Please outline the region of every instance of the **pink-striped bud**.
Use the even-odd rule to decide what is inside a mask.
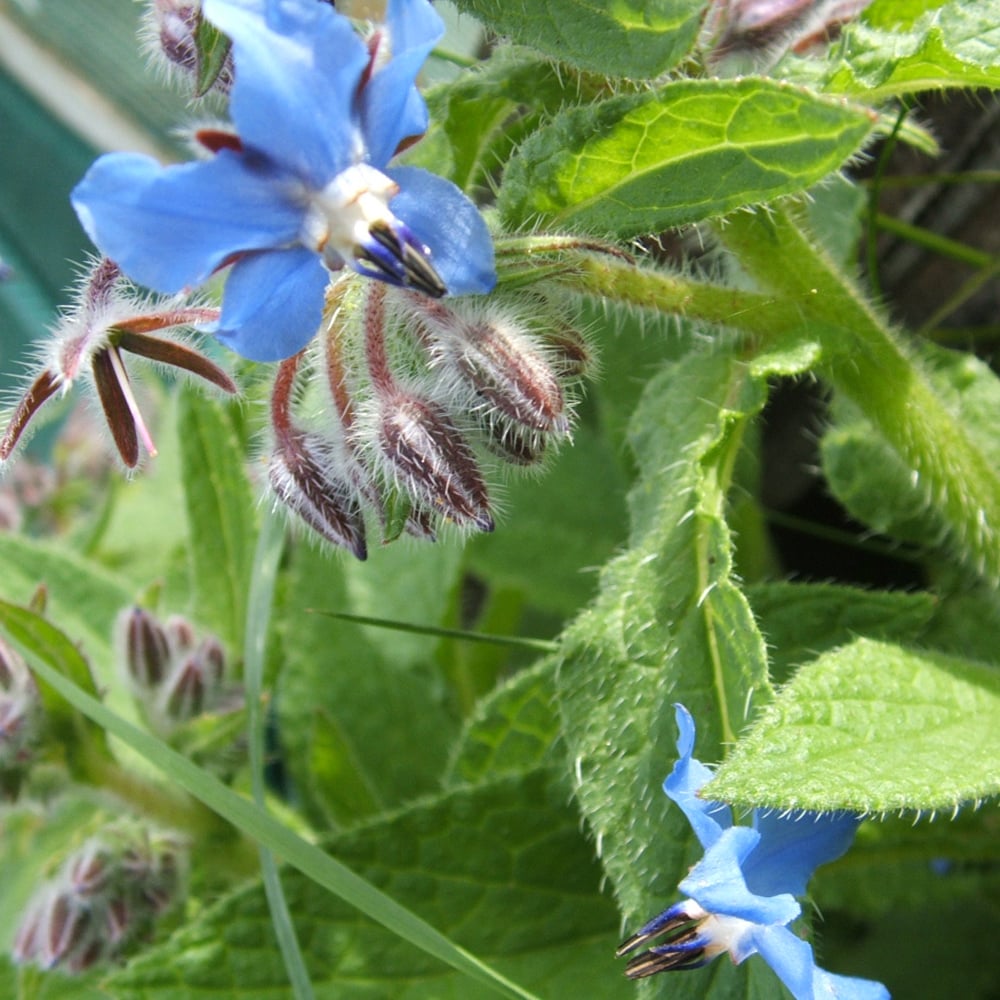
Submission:
[[[152,615],[141,607],[135,606],[120,612],[116,624],[116,631],[119,635],[118,644],[122,651],[123,661],[131,681],[140,689],[153,689],[161,683],[168,670],[171,652],[166,631]]]
[[[297,432],[285,435],[276,443],[269,469],[269,480],[277,498],[323,538],[335,545],[346,548],[362,561],[367,557],[364,522],[355,492],[346,480],[338,477],[332,472],[328,446],[319,435]]]
[[[471,526],[488,533],[494,529],[486,487],[471,449],[445,410],[436,404],[400,389],[381,397],[376,437],[379,451],[389,473],[420,503],[460,526]]]
[[[209,30],[213,31],[213,38],[205,41],[214,41],[216,45],[223,45],[222,40],[214,37],[214,29],[210,29],[203,20],[200,0],[152,0],[145,15],[142,32],[144,47],[149,55],[171,76],[177,74],[189,79],[196,91],[201,87],[210,87],[227,94],[233,82],[232,56],[226,51],[219,61],[214,79],[210,79],[204,61],[205,42],[199,43],[199,37]]]
[[[65,862],[56,877],[40,887],[28,905],[15,937],[13,956],[16,963],[34,963],[46,969],[57,967],[69,973],[80,973],[101,961],[117,959],[136,943],[147,936],[155,920],[176,900],[182,883],[182,867],[178,859],[178,842],[168,835],[153,835],[131,827],[108,831],[106,835],[89,840]]]

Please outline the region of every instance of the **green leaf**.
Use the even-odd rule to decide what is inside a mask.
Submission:
[[[78,687],[96,698],[98,690],[86,660],[77,647],[66,635],[43,618],[28,610],[0,601],[0,624],[25,653],[43,658]],[[41,678],[36,678],[53,740],[63,754],[70,773],[80,773],[94,748],[106,751],[105,734],[69,707],[54,689]]]
[[[742,206],[764,202],[809,187],[839,167],[863,145],[876,123],[869,110],[766,79],[749,78],[740,80],[678,80],[655,91],[627,95],[564,112],[528,139],[508,166],[498,198],[501,214],[512,228],[537,223],[627,237],[722,215]]]
[[[599,893],[601,873],[561,786],[551,786],[544,771],[496,780],[472,789],[456,789],[329,841],[330,851],[458,942],[543,997],[592,996],[629,998],[634,991],[613,961],[619,921],[612,902]],[[295,872],[285,871],[283,882],[314,985],[320,995],[342,998],[394,997],[401,1000],[493,997],[495,993],[400,942]],[[165,1000],[169,998],[283,997],[280,960],[269,939],[267,908],[261,888],[255,885],[222,900],[157,951],[138,959],[108,981],[109,990],[121,1000]]]
[[[718,230],[721,240],[739,255],[741,266],[774,295],[773,306],[766,311],[768,342],[819,340],[823,357],[817,371],[858,408],[906,466],[913,494],[918,494],[944,526],[950,544],[967,569],[994,584],[1000,577],[1000,476],[990,455],[995,445],[976,433],[975,424],[963,420],[941,390],[941,381],[928,372],[843,270],[820,247],[794,204],[789,202],[766,213],[736,213]],[[784,311],[792,305],[797,316]],[[748,317],[755,326],[760,317]]]
[[[928,91],[955,88],[1000,88],[1000,23],[995,5],[988,3],[968,3],[958,0],[928,11],[907,27],[896,26],[890,29],[872,27],[861,21],[847,27],[836,51],[839,57],[824,86],[824,90],[860,97],[872,103],[880,103],[896,97]]]
[[[476,783],[507,772],[526,772],[565,756],[561,742],[555,683],[556,657],[548,657],[529,669],[523,670],[480,702],[476,712],[467,722],[450,764],[446,778],[447,784]]]
[[[492,585],[520,589],[536,607],[568,616],[593,596],[597,588],[594,568],[610,557],[626,535],[625,484],[618,459],[609,443],[587,426],[577,428],[572,445],[564,448],[540,478],[521,476],[506,483],[502,504],[509,513],[493,535],[476,537],[469,545],[467,557],[470,568],[484,576]]]
[[[461,556],[457,550],[439,546],[425,548],[417,561],[411,551],[397,545],[373,550],[368,561],[359,565],[303,545],[293,551],[281,616],[283,635],[283,666],[277,685],[278,735],[291,776],[307,814],[319,824],[348,823],[403,802],[436,788],[460,724],[433,658],[439,639],[336,620],[322,611],[345,612],[431,624],[443,621]]]
[[[98,968],[81,975],[68,976],[61,972],[49,972],[33,967],[16,967],[6,955],[0,957],[0,995],[23,1000],[108,1000],[108,994],[100,985],[104,971]]]
[[[127,722],[66,678],[47,661],[32,656],[31,669],[80,712],[165,775],[173,785],[189,793],[246,836],[277,855],[310,880],[389,929],[393,933],[478,982],[485,983],[504,995],[530,1000],[534,997],[471,954],[372,884],[277,821],[270,814],[232,790],[149,733]],[[249,970],[240,968],[241,981]]]
[[[510,3],[503,0],[457,0],[456,5],[461,11],[472,14],[498,33],[535,48],[552,58],[598,73],[640,79],[656,77],[672,68],[683,59],[695,41],[702,19],[704,3],[700,0],[536,0],[530,3]]]
[[[537,126],[540,114],[556,112],[567,105],[594,99],[599,82],[591,84],[567,68],[559,66],[529,50],[501,46],[494,50],[489,60],[446,84],[431,89],[426,96],[431,125],[424,137],[402,156],[403,162],[423,167],[449,179],[463,190],[486,188],[527,132]]]
[[[201,624],[217,631],[233,650],[241,649],[245,619],[246,597],[256,537],[254,501],[243,465],[243,450],[222,405],[187,388],[181,395],[178,419],[182,453],[182,469],[190,536],[192,610]]]
[[[119,611],[131,604],[134,596],[130,589],[114,575],[72,553],[53,544],[28,539],[5,533],[0,535],[0,597],[14,604],[27,604],[38,587],[44,585],[46,593],[46,612],[85,654],[97,686],[104,692],[105,699],[126,715],[134,714],[133,702],[122,675],[116,668],[112,647],[113,626]]]
[[[231,46],[228,38],[213,25],[204,19],[199,10],[197,17],[197,23],[194,33],[194,39],[197,50],[197,70],[195,92],[196,97],[204,96],[216,81],[221,73]]]
[[[557,689],[568,751],[575,770],[577,797],[623,907],[634,919],[645,919],[673,893],[690,860],[691,833],[679,810],[671,809],[660,787],[676,756],[673,701],[683,702],[694,714],[699,726],[699,754],[707,761],[721,757],[721,745],[741,729],[751,701],[769,698],[764,645],[748,605],[731,574],[731,540],[724,516],[727,488],[745,424],[765,403],[767,370],[785,371],[785,361],[758,359],[759,375],[735,358],[718,353],[689,355],[651,379],[632,423],[632,446],[640,466],[640,478],[630,495],[632,534],[628,550],[604,569],[599,598],[565,633]]]
[[[772,680],[780,684],[799,666],[822,653],[862,636],[870,638],[912,642],[924,633],[939,610],[940,600],[927,592],[908,593],[871,590],[828,584],[777,582],[748,587],[747,595],[770,651]]]
[[[947,810],[1000,793],[1000,670],[975,662],[935,652],[913,650],[875,640],[861,639],[820,657],[799,671],[738,745],[703,794],[737,805],[820,811],[844,809],[872,813],[903,810]]]

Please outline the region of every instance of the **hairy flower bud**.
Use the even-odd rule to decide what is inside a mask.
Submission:
[[[329,461],[324,460],[325,444],[317,435],[299,433],[285,436],[276,444],[269,468],[269,480],[277,498],[311,528],[332,544],[346,548],[362,561],[367,557],[364,523],[354,491],[346,481],[331,474]]]
[[[376,434],[378,448],[391,476],[399,480],[410,494],[416,497],[432,510],[461,526],[469,525],[487,533],[494,528],[486,487],[471,450],[449,416],[439,405],[402,390],[397,390],[381,399]]]
[[[161,683],[168,669],[171,652],[166,631],[151,614],[138,606],[121,611],[116,624],[116,630],[120,637],[118,641],[129,677],[134,684],[141,689],[155,688]]]
[[[104,836],[92,838],[67,859],[54,879],[40,887],[28,905],[14,940],[13,957],[17,963],[34,963],[46,969],[58,967],[69,973],[80,973],[99,962],[117,959],[136,943],[148,935],[156,918],[174,903],[181,887],[183,866],[179,859],[180,846],[173,836],[128,827],[108,830]]]
[[[152,0],[146,10],[142,31],[144,46],[149,56],[171,76],[178,74],[190,80],[195,90],[213,88],[226,93],[232,85],[233,71],[231,55],[226,51],[215,68],[215,78],[207,79],[211,75],[203,64],[203,51],[199,43],[199,34],[206,31],[207,26],[203,19],[199,0]],[[218,39],[217,45],[224,44]],[[203,96],[199,91],[195,96]]]

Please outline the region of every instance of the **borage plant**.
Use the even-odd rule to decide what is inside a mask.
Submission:
[[[997,273],[996,258],[880,212],[900,146],[936,153],[921,95],[1000,86],[996,4],[661,2],[457,3],[485,28],[482,58],[459,54],[429,0],[390,0],[382,23],[359,22],[329,0],[154,0],[144,35],[194,102],[193,160],[173,165],[123,151],[99,157],[72,195],[96,254],[1,439],[11,529],[0,537],[0,787],[3,791],[3,982],[9,995],[90,989],[109,996],[602,996],[989,997],[998,980],[981,961],[996,935],[1000,693],[994,644],[1000,575],[1000,385],[985,359],[934,344],[946,318]],[[906,305],[879,291],[879,227],[979,268],[916,335],[891,321]],[[91,378],[118,457],[139,475],[125,485],[55,446],[15,456],[23,438],[80,375]],[[231,398],[209,398],[152,374],[140,388],[128,354],[199,377]],[[797,522],[776,508],[805,483],[846,514],[833,529],[814,503]],[[428,59],[445,79],[421,96],[415,80]],[[23,469],[46,468],[48,488],[25,492]],[[849,558],[824,563],[818,539]],[[868,268],[857,265],[865,222]]]

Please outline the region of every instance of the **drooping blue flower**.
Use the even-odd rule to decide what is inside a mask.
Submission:
[[[204,0],[204,15],[232,39],[235,74],[230,110],[238,135],[210,133],[211,159],[166,167],[142,154],[114,153],[99,158],[73,192],[73,205],[93,242],[135,280],[168,294],[202,282],[218,269],[230,264],[217,336],[233,349],[252,360],[275,360],[294,355],[310,340],[320,325],[329,273],[348,265],[361,274],[433,295],[490,292],[495,282],[492,243],[487,227],[474,205],[451,182],[420,169],[386,165],[403,142],[426,131],[428,113],[413,81],[444,27],[427,0],[389,0],[387,22],[365,45],[348,19],[320,0]]]
[[[802,914],[795,896],[803,896],[808,880],[817,866],[840,857],[849,848],[859,824],[858,818],[848,813],[803,814],[793,817],[754,810],[751,826],[734,826],[730,807],[701,799],[698,794],[712,772],[692,756],[695,737],[694,719],[682,705],[676,705],[679,760],[664,783],[664,791],[683,811],[706,853],[678,887],[687,897],[650,921],[620,946],[618,956],[628,954],[652,941],[661,940],[631,959],[625,971],[630,978],[643,978],[663,971],[698,968],[726,951],[737,964],[756,953],[762,956],[797,1000],[888,1000],[889,992],[879,982],[833,975],[816,966],[811,946],[788,927]]]

